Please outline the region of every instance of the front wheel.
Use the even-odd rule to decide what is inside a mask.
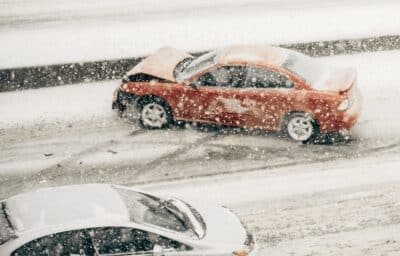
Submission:
[[[172,117],[170,109],[163,101],[156,99],[146,100],[146,101],[142,103],[140,110],[140,121],[143,127],[150,129],[159,129],[167,127],[172,121]]]
[[[286,119],[284,128],[287,135],[292,139],[298,142],[304,142],[302,143],[308,142],[315,138],[319,132],[317,124],[313,118],[309,115],[305,113],[294,113],[289,115]]]

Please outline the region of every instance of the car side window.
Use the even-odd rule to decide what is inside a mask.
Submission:
[[[246,68],[242,66],[223,66],[209,72],[203,75],[196,81],[196,85],[201,86],[229,87],[234,88],[242,88],[244,85],[246,74]]]
[[[70,231],[58,233],[43,237],[37,239],[29,242],[16,250],[10,255],[15,256],[23,256],[27,255],[34,256],[66,256],[71,254],[84,255],[94,255],[94,251],[87,233],[82,230],[77,230],[75,231]]]
[[[279,73],[272,70],[263,68],[255,67],[248,67],[245,82],[245,87],[248,88],[293,88],[294,86],[293,82],[283,75]]]
[[[130,253],[132,254],[152,252],[155,245],[160,246],[167,250],[173,250],[177,251],[188,250],[191,248],[180,243],[156,234],[137,229],[122,227],[107,227],[105,228],[99,228],[93,229],[89,232],[95,248],[100,255],[107,254],[105,255],[111,254]]]
[[[107,227],[105,228],[99,228],[91,230],[90,233],[94,246],[97,250],[100,255],[105,254],[130,253],[139,252],[144,252],[153,250],[154,242],[150,240],[147,232],[135,229],[122,227]]]

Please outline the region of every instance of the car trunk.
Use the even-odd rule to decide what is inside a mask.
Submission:
[[[322,90],[337,92],[342,93],[349,91],[356,82],[357,78],[357,73],[354,69],[348,68],[340,69],[338,68],[331,71],[324,76],[325,78],[318,82],[315,89]]]

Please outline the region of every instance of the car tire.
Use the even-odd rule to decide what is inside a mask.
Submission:
[[[286,136],[297,142],[307,143],[312,141],[316,138],[319,133],[319,128],[317,123],[314,118],[310,115],[306,113],[302,112],[290,113],[285,119],[283,129]]]
[[[169,127],[172,122],[172,112],[170,107],[164,101],[159,98],[155,97],[148,97],[139,101],[138,108],[139,106],[139,121],[143,128],[150,129],[161,129]]]

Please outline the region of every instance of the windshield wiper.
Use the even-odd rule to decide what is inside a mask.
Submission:
[[[168,201],[174,208],[175,208],[182,214],[185,221],[189,226],[190,224],[190,229],[196,234],[198,238],[202,238],[205,234],[205,227],[204,223],[199,220],[197,216],[198,215],[196,211],[189,205],[183,201],[178,199],[172,199]]]
[[[193,225],[190,220],[190,219],[185,213],[181,211],[172,203],[174,201],[172,200],[164,200],[160,202],[160,205],[164,207],[166,209],[178,219],[186,229],[191,230],[194,234],[198,235]]]

